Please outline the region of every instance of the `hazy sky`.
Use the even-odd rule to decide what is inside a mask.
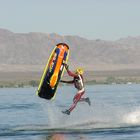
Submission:
[[[140,36],[140,0],[0,0],[0,28],[5,28],[17,33],[26,32],[32,32],[57,33],[61,35],[76,35],[90,39],[99,39],[97,38],[108,40],[114,40],[118,39],[122,37],[133,36]]]

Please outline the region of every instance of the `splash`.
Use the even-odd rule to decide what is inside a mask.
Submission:
[[[125,115],[124,115],[123,119],[125,123],[129,124],[140,125],[140,109],[138,109],[136,110]]]

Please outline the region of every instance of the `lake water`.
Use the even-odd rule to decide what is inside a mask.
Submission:
[[[36,96],[36,92],[37,88],[1,88],[0,91],[0,139],[3,140],[61,140],[140,140],[140,85],[130,84],[132,85],[90,85],[86,86],[86,96],[90,97],[91,101],[91,106],[84,102],[80,102],[72,113],[69,115],[62,114],[61,111],[68,108],[72,102],[73,97],[76,91],[72,86],[64,86],[58,87],[56,99],[52,101],[45,100],[40,98]]]

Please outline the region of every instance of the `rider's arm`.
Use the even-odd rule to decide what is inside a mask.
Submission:
[[[66,64],[65,63],[65,67],[69,76],[74,77],[78,76],[77,75],[69,70],[69,66]]]
[[[74,80],[70,81],[68,81],[60,80],[60,82],[71,84],[75,83],[74,82]]]
[[[77,75],[69,70],[67,70],[69,76],[74,77],[78,76]]]

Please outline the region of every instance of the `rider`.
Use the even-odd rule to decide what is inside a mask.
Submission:
[[[66,64],[65,63],[65,67],[67,71],[69,76],[73,77],[73,80],[71,81],[65,81],[61,80],[60,82],[74,84],[76,89],[78,90],[77,94],[75,95],[73,99],[73,103],[68,110],[62,111],[62,112],[67,114],[70,115],[70,113],[76,106],[79,101],[84,101],[88,103],[90,106],[90,101],[88,96],[87,98],[81,97],[84,95],[85,91],[84,87],[83,72],[84,72],[82,68],[77,68],[75,72],[76,73],[74,73],[69,70],[69,66]]]

